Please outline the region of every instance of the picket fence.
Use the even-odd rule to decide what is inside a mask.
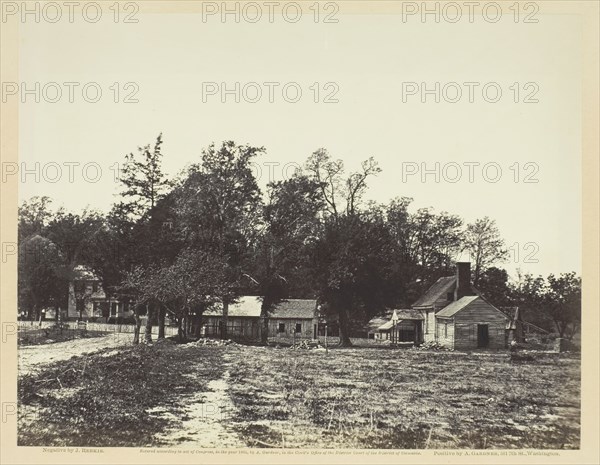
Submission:
[[[70,330],[75,329],[86,329],[87,331],[91,331],[111,333],[134,333],[135,325],[127,324],[114,324],[91,322],[80,322],[70,321],[65,323]],[[21,330],[34,330],[52,327],[57,323],[54,321],[18,321],[18,328]],[[177,335],[177,327],[169,326],[165,326],[165,336],[168,337]],[[153,325],[152,334],[157,335],[158,333],[158,327]],[[143,326],[140,331],[143,333],[145,329]]]

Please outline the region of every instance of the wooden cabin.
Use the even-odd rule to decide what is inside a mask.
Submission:
[[[479,291],[472,286],[470,262],[457,262],[456,267],[456,272],[454,276],[440,277],[411,307],[423,314],[422,342],[435,342],[443,346],[459,350],[486,349],[501,349],[506,347],[507,341],[507,332],[511,326],[509,317],[482,297]]]
[[[317,319],[316,300],[310,299],[287,299],[277,304],[268,317],[268,339],[312,339],[317,337]],[[259,340],[261,336],[262,326],[261,312],[262,300],[257,296],[241,296],[237,302],[229,305],[228,312],[227,335],[232,338],[237,339]],[[203,313],[203,325],[199,334],[204,337],[220,337],[222,320],[222,304],[216,303]]]
[[[465,296],[449,305],[436,314],[435,336],[438,343],[443,346],[458,350],[487,349],[502,349],[506,347],[506,328],[509,318],[501,311],[479,296]]]

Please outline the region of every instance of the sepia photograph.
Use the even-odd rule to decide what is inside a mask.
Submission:
[[[1,1],[2,52],[2,463],[412,463],[598,463],[598,201],[598,2],[551,1],[449,2],[377,1],[218,2],[208,1],[14,2]]]

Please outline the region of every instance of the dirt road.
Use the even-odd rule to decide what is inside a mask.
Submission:
[[[201,391],[181,399],[180,404],[185,409],[184,420],[175,427],[164,431],[156,435],[156,439],[167,447],[190,448],[240,448],[245,446],[236,433],[232,431],[231,424],[235,415],[236,410],[228,394],[230,374],[226,367],[221,378],[212,380],[208,384],[208,390]],[[172,413],[162,408],[154,409],[153,414],[160,416],[178,418]],[[224,358],[225,367],[229,366],[230,358],[227,354]],[[194,373],[189,377],[191,384],[198,378]]]
[[[132,335],[127,333],[111,333],[106,336],[92,338],[74,339],[76,340],[48,344],[25,346],[18,346],[18,372],[20,376],[42,369],[49,364],[58,361],[67,360],[74,356],[78,356],[86,354],[91,354],[107,348],[116,348],[132,344]]]

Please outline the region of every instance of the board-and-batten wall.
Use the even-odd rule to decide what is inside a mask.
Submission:
[[[460,350],[473,349],[477,349],[477,325],[480,324],[488,325],[489,344],[487,348],[494,349],[501,349],[505,348],[506,342],[506,329],[507,317],[498,310],[483,300],[477,299],[459,312],[454,315],[454,348]]]

